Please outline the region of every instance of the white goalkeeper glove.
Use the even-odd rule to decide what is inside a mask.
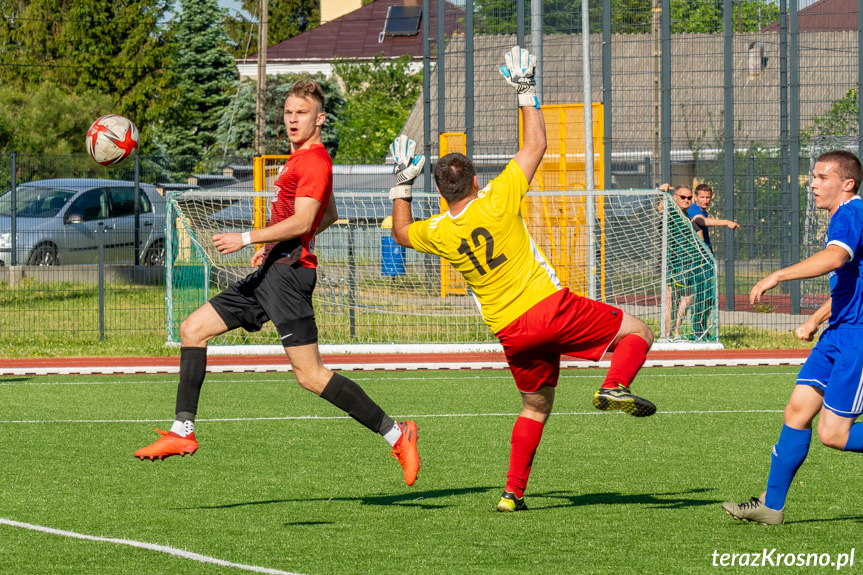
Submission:
[[[500,67],[500,72],[504,77],[509,85],[516,89],[518,96],[518,106],[539,108],[539,103],[536,94],[535,70],[536,64],[536,57],[527,50],[514,46],[511,51],[505,54],[505,65]]]
[[[412,200],[412,195],[411,189],[414,181],[421,171],[425,161],[424,155],[415,155],[417,143],[404,135],[399,135],[389,147],[395,161],[396,186],[390,189],[389,200],[399,199]]]

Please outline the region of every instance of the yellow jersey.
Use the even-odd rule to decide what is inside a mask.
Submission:
[[[421,252],[437,255],[447,260],[464,276],[486,324],[496,333],[522,315],[532,307],[562,288],[553,268],[533,240],[521,215],[521,203],[528,190],[529,184],[520,166],[511,160],[504,171],[478,192],[478,197],[474,199],[455,217],[448,211],[428,219],[412,223],[409,228],[409,237],[412,247]]]

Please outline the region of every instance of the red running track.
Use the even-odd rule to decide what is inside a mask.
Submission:
[[[324,364],[397,364],[404,365],[435,363],[457,363],[461,364],[497,362],[505,362],[504,353],[491,353],[476,352],[452,354],[448,353],[406,354],[363,354],[323,355]],[[167,357],[86,357],[0,359],[0,374],[6,369],[96,367],[127,367],[150,366],[179,367],[179,356]],[[743,350],[726,349],[722,350],[687,351],[653,351],[648,354],[648,361],[700,361],[711,360],[714,365],[722,360],[734,361],[752,359],[805,359],[809,354],[809,349],[773,350]],[[222,366],[289,365],[286,355],[239,355],[233,356],[217,355],[208,357],[208,366]],[[564,356],[563,361],[578,359]]]

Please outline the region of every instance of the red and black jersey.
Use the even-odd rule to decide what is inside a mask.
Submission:
[[[280,171],[274,183],[274,190],[272,210],[269,225],[273,225],[290,217],[295,213],[295,198],[300,197],[310,197],[321,202],[311,230],[303,236],[286,241],[269,243],[266,247],[265,260],[276,258],[276,262],[292,265],[298,261],[303,267],[316,268],[318,260],[314,254],[315,234],[328,204],[332,197],[333,180],[331,159],[323,144],[314,144],[308,148],[293,152]]]

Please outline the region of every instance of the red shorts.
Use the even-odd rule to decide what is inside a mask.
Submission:
[[[523,392],[532,393],[546,386],[556,387],[558,381],[561,353],[588,360],[598,361],[604,354],[619,332],[623,319],[623,311],[612,306],[576,295],[564,288],[540,302],[496,334],[502,345],[518,389]]]

